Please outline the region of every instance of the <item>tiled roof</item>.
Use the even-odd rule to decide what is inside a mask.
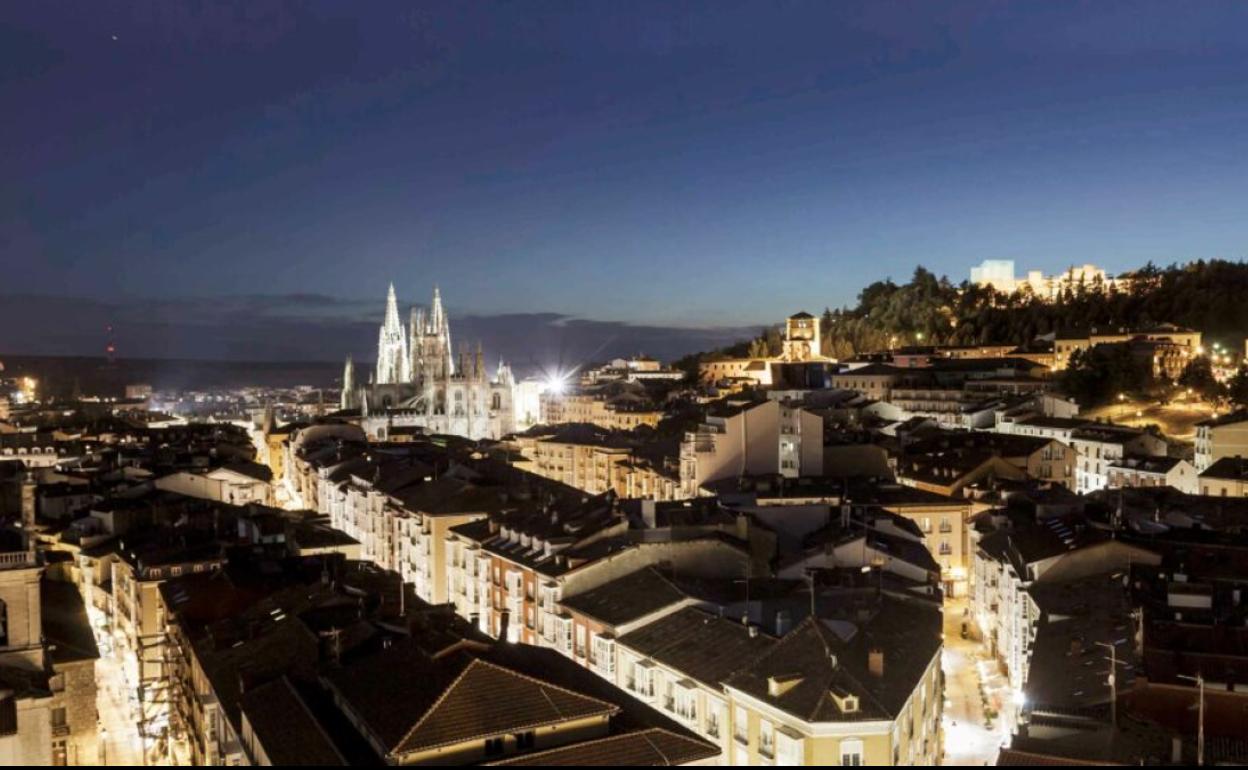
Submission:
[[[582,695],[479,659],[474,659],[406,735],[396,748],[395,753],[415,752],[491,735],[517,732],[596,716],[607,717],[619,711],[615,705]]]
[[[727,680],[725,685],[742,691],[807,722],[850,722],[896,718],[941,648],[940,610],[897,599],[883,598],[868,621],[809,617],[755,662]],[[869,673],[868,656],[872,650],[883,652],[883,676]],[[855,695],[859,700],[857,711],[842,710],[837,698],[844,695]],[[771,680],[789,680],[788,688],[773,696]]]
[[[1248,461],[1241,457],[1223,457],[1215,462],[1198,475],[1202,478],[1227,479],[1240,481],[1248,479]]]
[[[671,766],[689,764],[714,758],[719,754],[719,749],[707,743],[658,728],[653,728],[560,747],[488,764],[504,766],[584,766]]]
[[[241,709],[269,761],[275,766],[307,765],[316,766],[345,766],[345,761],[287,678],[283,676],[273,681],[244,693],[240,699]]]
[[[713,687],[776,645],[775,638],[757,632],[737,622],[724,619],[690,606],[621,637],[619,643],[693,679]]]
[[[612,626],[618,626],[646,616],[686,599],[686,595],[668,579],[652,567],[647,567],[585,592],[564,598],[560,603],[566,608]]]
[[[608,717],[620,711],[618,706],[577,693],[462,652],[434,659],[405,644],[327,675],[330,682],[383,745],[388,754],[399,755],[428,750],[460,742],[596,716]]]

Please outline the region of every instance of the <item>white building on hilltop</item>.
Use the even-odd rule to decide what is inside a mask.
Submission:
[[[1114,276],[1093,264],[1069,267],[1066,272],[1046,276],[1041,270],[1032,270],[1022,276],[1015,276],[1015,262],[1011,260],[985,260],[978,266],[971,268],[970,282],[980,286],[992,286],[996,291],[1008,294],[1027,290],[1041,300],[1052,302],[1060,298],[1066,290],[1077,291],[1081,288],[1089,291],[1099,288],[1104,291],[1115,290],[1119,292],[1130,291],[1130,278],[1126,276]]]
[[[408,329],[401,324],[394,286],[390,285],[384,319],[379,331],[378,352],[374,373],[366,385],[357,384],[354,361],[348,356],[344,369],[341,407],[361,410],[364,430],[374,439],[390,440],[397,428],[421,430],[426,433],[458,435],[473,439],[496,439],[515,430],[515,383],[509,368],[500,362],[492,378],[487,373],[480,344],[473,354],[461,349],[457,357],[451,343],[450,325],[436,286],[429,311],[418,307],[412,309]]]

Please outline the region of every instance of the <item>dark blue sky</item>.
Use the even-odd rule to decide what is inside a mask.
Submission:
[[[390,279],[407,301],[423,301],[436,280],[456,314],[546,313],[659,326],[741,326],[852,301],[860,287],[882,277],[906,278],[918,262],[960,281],[983,258],[1015,257],[1021,268],[1059,269],[1088,260],[1119,271],[1145,262],[1244,256],[1248,201],[1248,3],[977,3],[379,2],[65,2],[7,3],[0,17],[0,268],[0,294],[58,295],[140,307],[154,299],[315,295],[380,304]]]

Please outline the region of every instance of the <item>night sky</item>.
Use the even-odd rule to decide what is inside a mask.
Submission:
[[[984,258],[1015,258],[1021,268],[1056,270],[1089,260],[1112,270],[1203,257],[1243,258],[1248,205],[1248,3],[963,3],[395,2],[40,2],[4,3],[0,25],[0,353],[98,353],[105,324],[113,323],[123,355],[306,358],[371,357],[388,281],[406,302],[424,302],[436,281],[467,334],[512,357],[646,350],[664,356],[722,340],[793,312],[851,303],[861,286],[883,277],[907,278],[919,262],[960,282]],[[519,351],[530,332],[543,340],[543,352]]]

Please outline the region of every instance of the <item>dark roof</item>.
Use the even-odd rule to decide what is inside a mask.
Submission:
[[[347,763],[321,727],[287,677],[283,676],[273,681],[250,690],[243,694],[240,700],[240,707],[268,759],[275,766],[343,766]]]
[[[582,593],[563,598],[560,603],[566,608],[612,626],[619,626],[644,617],[686,599],[686,595],[669,580],[653,567],[647,567]]]
[[[1248,461],[1241,457],[1223,457],[1215,462],[1198,475],[1202,478],[1228,479],[1243,481],[1248,479]]]
[[[1016,423],[1019,425],[1058,429],[1071,430],[1079,429],[1093,424],[1090,420],[1075,418],[1067,418],[1043,416],[1037,416]]]
[[[714,687],[776,644],[775,639],[737,622],[724,619],[695,608],[689,607],[664,617],[619,638],[619,643],[707,685]]]
[[[942,646],[940,608],[882,595],[866,622],[846,619],[809,617],[772,647],[772,649],[724,683],[729,685],[807,722],[845,722],[896,719]],[[870,673],[869,656],[873,651],[883,654],[883,676]],[[859,702],[857,711],[843,711],[837,701],[845,695],[855,695]],[[771,681],[788,682],[788,688],[772,696]]]
[[[327,679],[391,754],[405,754],[504,733],[511,733],[594,716],[609,716],[619,711],[619,707],[481,659],[462,651],[434,660],[411,645],[401,645],[328,674]]]
[[[1110,467],[1149,473],[1167,473],[1171,470],[1180,462],[1182,458],[1163,456],[1146,456],[1130,454],[1110,464]]]
[[[1199,426],[1213,427],[1248,422],[1248,410],[1241,410],[1201,421],[1196,424]]]
[[[688,764],[711,759],[719,755],[719,749],[705,742],[684,736],[658,727],[560,747],[486,764],[509,766],[537,765],[542,766],[671,766]]]
[[[865,366],[854,369],[845,370],[834,374],[834,377],[874,376],[901,375],[909,370],[888,364],[876,363],[872,363]]]
[[[253,462],[238,461],[225,464],[223,467],[226,470],[250,477],[256,480],[264,482],[271,482],[273,474],[269,466]]]

